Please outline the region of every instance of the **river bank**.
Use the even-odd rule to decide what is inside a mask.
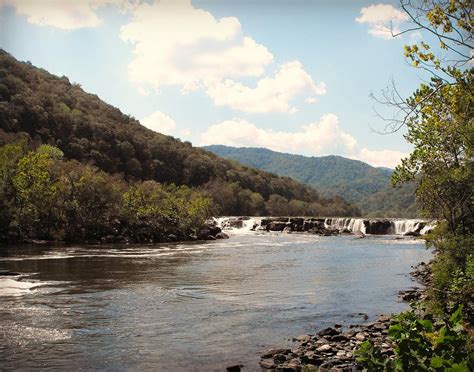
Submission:
[[[388,330],[390,326],[392,315],[380,314],[375,322],[360,324],[353,324],[344,327],[340,324],[336,324],[332,327],[325,328],[315,334],[303,334],[293,339],[294,346],[290,348],[272,348],[262,353],[260,365],[263,369],[271,371],[300,371],[304,368],[309,369],[339,371],[356,371],[361,369],[356,360],[356,351],[363,341],[369,341],[381,350],[382,354],[390,358],[394,355],[393,343],[388,337]],[[424,299],[424,289],[431,281],[430,269],[429,264],[422,262],[412,268],[415,270],[410,273],[411,277],[424,287],[414,287],[399,292],[400,298],[404,301],[411,301]]]

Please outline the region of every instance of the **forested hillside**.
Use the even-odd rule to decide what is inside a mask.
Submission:
[[[390,181],[392,171],[385,168],[375,168],[363,162],[338,156],[310,157],[276,152],[262,148],[238,148],[219,145],[212,145],[204,148],[222,157],[234,160],[246,165],[256,167],[263,170],[284,176],[288,176],[318,189],[324,197],[338,195],[349,201],[357,204],[364,215],[378,217],[416,217],[418,213],[415,203],[414,186],[407,185],[401,188],[391,188]]]
[[[86,164],[92,165],[110,174],[118,174],[126,181],[154,180],[166,184],[185,185],[200,189],[211,196],[221,214],[270,214],[343,215],[351,216],[359,213],[357,208],[339,197],[321,198],[316,190],[286,177],[282,177],[235,163],[175,138],[154,132],[144,127],[132,117],[123,114],[119,109],[107,104],[94,95],[84,92],[78,84],[71,84],[67,77],[58,77],[24,62],[20,62],[4,51],[0,51],[0,145],[11,143],[24,138],[33,148],[41,144],[53,145],[63,151],[65,159],[74,159]]]

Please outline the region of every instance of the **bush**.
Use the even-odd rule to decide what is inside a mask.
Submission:
[[[449,318],[436,321],[429,315],[422,315],[413,309],[402,313],[394,318],[388,332],[388,337],[395,343],[395,359],[390,359],[385,356],[373,345],[368,340],[361,344],[357,352],[357,361],[365,370],[372,371],[470,371],[474,366],[474,355],[470,349],[468,334],[462,323],[462,305]]]

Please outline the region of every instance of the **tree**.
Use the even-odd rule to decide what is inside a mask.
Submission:
[[[414,150],[395,170],[392,181],[395,185],[408,181],[416,181],[416,195],[423,212],[439,221],[436,231],[430,238],[429,243],[435,246],[437,252],[433,266],[433,287],[431,291],[432,307],[446,313],[463,303],[468,318],[473,313],[472,305],[474,298],[474,280],[472,267],[474,260],[474,168],[473,164],[474,146],[474,132],[473,69],[471,65],[474,57],[473,34],[474,4],[468,0],[401,0],[401,5],[414,25],[401,33],[423,30],[437,40],[444,55],[436,55],[429,44],[424,42],[405,46],[405,55],[412,63],[415,68],[422,69],[431,75],[429,83],[423,83],[408,99],[403,99],[394,86],[391,94],[385,94],[383,102],[397,109],[395,116],[388,120],[390,131],[396,131],[403,127],[407,128],[406,140],[413,145]]]

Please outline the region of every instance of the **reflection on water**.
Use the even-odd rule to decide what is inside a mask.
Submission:
[[[228,365],[242,363],[249,370],[257,370],[258,352],[270,346],[288,343],[288,338],[302,333],[311,332],[335,322],[343,323],[361,322],[359,313],[367,313],[371,319],[381,313],[396,312],[406,308],[397,298],[398,290],[413,285],[408,275],[411,266],[431,256],[422,244],[412,240],[392,240],[386,236],[357,239],[352,236],[322,237],[307,235],[268,234],[232,236],[230,240],[205,243],[151,246],[41,247],[2,247],[0,251],[0,267],[23,274],[18,278],[6,277],[0,279],[0,369],[36,368],[128,370],[142,368],[158,370],[221,370]]]

